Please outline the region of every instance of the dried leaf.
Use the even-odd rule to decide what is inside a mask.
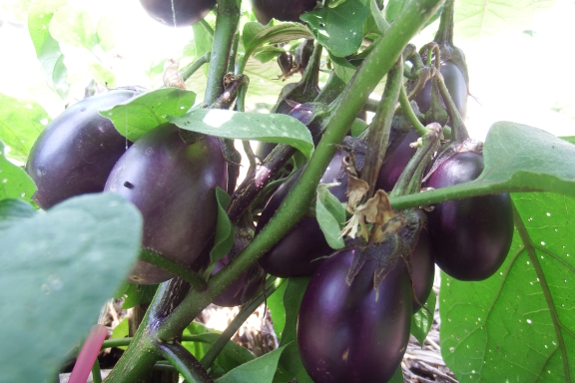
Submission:
[[[165,86],[169,88],[171,87],[174,88],[186,89],[186,86],[182,77],[179,71],[179,62],[173,59],[168,59],[164,65],[163,81]]]

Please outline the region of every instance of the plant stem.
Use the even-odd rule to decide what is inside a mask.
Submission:
[[[181,74],[184,82],[188,80],[197,70],[201,68],[201,66],[207,63],[209,63],[211,56],[211,52],[207,52],[196,60],[183,70]]]
[[[160,352],[176,369],[184,378],[189,383],[214,383],[213,379],[209,376],[207,372],[192,354],[178,342],[166,343],[159,340],[153,342]]]
[[[246,304],[242,306],[241,310],[213,344],[203,357],[200,362],[203,367],[207,369],[211,366],[219,354],[231,338],[252,313],[270,296],[277,290],[281,284],[276,285],[277,277],[272,277],[267,281],[265,290],[256,297]]]
[[[209,105],[215,102],[218,97],[224,92],[222,80],[227,71],[231,49],[238,26],[240,17],[240,11],[236,0],[218,0],[216,18],[216,24],[213,43],[207,82],[207,86],[203,104]]]
[[[203,291],[207,288],[207,284],[197,273],[190,269],[159,254],[147,249],[142,249],[139,259],[168,271],[180,277],[188,282],[199,291]]]
[[[415,114],[408,99],[405,87],[403,83],[400,90],[399,101],[402,109],[405,115],[408,119],[413,127],[418,133],[420,136],[424,136],[427,132],[427,130],[423,124],[421,123],[419,119]]]
[[[367,138],[368,145],[365,157],[365,164],[361,176],[362,180],[366,181],[369,186],[369,191],[366,198],[371,198],[374,193],[379,173],[385,154],[389,140],[389,136],[393,117],[396,107],[400,90],[403,86],[403,61],[401,56],[390,71],[389,71],[382,99],[378,106],[375,116],[370,126]]]
[[[446,45],[453,46],[453,36],[454,14],[454,4],[455,0],[446,0],[445,4],[440,17],[440,23],[439,28],[433,40],[440,45]]]
[[[462,118],[450,95],[448,90],[444,82],[443,75],[438,71],[435,76],[432,80],[437,84],[439,91],[445,104],[447,108],[447,112],[451,120],[452,126],[451,134],[453,142],[462,143],[470,138]]]

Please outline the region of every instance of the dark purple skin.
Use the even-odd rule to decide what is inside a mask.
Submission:
[[[299,313],[297,335],[301,358],[306,370],[315,383],[350,383],[387,382],[400,364],[409,339],[412,308],[410,282],[403,262],[399,260],[383,281],[378,290],[379,295],[376,302],[376,293],[373,287],[374,260],[369,260],[358,273],[349,287],[345,280],[354,255],[359,250],[354,248],[339,251],[323,263],[313,276],[304,295]],[[378,251],[378,247],[370,246],[367,251]]]
[[[449,201],[435,205],[433,211],[428,214],[428,225],[431,242],[436,264],[450,276],[459,280],[470,281],[484,280],[494,274],[505,260],[510,247],[513,235],[513,222],[511,200],[509,194],[499,194]],[[480,154],[465,152],[456,155],[439,166],[428,180],[427,185],[436,189],[470,181],[478,177],[484,168],[483,158]]]
[[[259,264],[269,274],[283,278],[307,276],[312,275],[322,262],[322,257],[330,254],[334,251],[328,244],[315,217],[304,217],[296,226],[259,260]],[[341,182],[339,186],[330,188],[331,193],[335,195],[341,202],[346,200],[347,177],[342,167],[343,152],[337,151],[321,179],[319,183],[328,183]],[[304,168],[301,168],[295,173],[275,192],[263,210],[256,229],[256,235],[266,225],[285,198],[299,177]]]
[[[105,191],[118,193],[137,206],[144,217],[143,246],[160,253],[167,258],[185,265],[191,265],[201,252],[214,230],[217,216],[216,187],[225,188],[227,184],[227,164],[222,155],[217,138],[205,136],[193,144],[188,144],[183,141],[176,126],[166,123],[157,127],[140,138],[118,161],[112,170],[105,187]],[[140,260],[130,274],[129,280],[134,283],[145,284],[159,283],[171,278],[173,274]]]
[[[412,309],[414,313],[418,311],[426,301],[432,289],[435,271],[435,266],[433,254],[428,233],[426,229],[422,229],[420,233],[419,239],[417,244],[411,255],[411,259],[413,291],[412,290],[413,296],[417,298],[412,300]]]
[[[389,193],[392,190],[404,169],[409,161],[415,153],[417,149],[409,147],[409,144],[416,141],[420,137],[414,129],[411,129],[403,140],[395,149],[393,153],[385,163],[381,166],[379,176],[377,182],[377,188],[382,189]]]
[[[167,26],[176,27],[185,27],[190,26],[203,19],[216,4],[216,0],[173,0],[174,12],[172,11],[172,4],[171,0],[140,0],[141,5],[152,18]],[[174,22],[174,14],[175,12],[175,25]]]
[[[252,0],[252,7],[258,21],[262,24],[268,24],[271,19],[274,18],[280,21],[289,21],[300,22],[300,15],[306,12],[313,10],[317,4],[317,0],[292,0],[288,1],[282,0]]]
[[[465,119],[467,107],[468,90],[464,75],[453,61],[447,61],[440,64],[440,72],[444,79],[445,84],[454,103],[462,118]],[[430,107],[431,101],[431,81],[428,81],[420,93],[414,99],[417,103],[421,112],[423,113],[427,112]]]
[[[127,139],[120,135],[110,120],[100,115],[99,110],[125,102],[134,96],[135,92],[127,90],[116,90],[90,97],[71,106],[50,122],[32,147],[25,169],[37,186],[37,190],[33,197],[34,202],[44,210],[68,198],[86,193],[101,192],[113,166],[126,150],[128,145]]]
[[[255,296],[255,295],[259,290],[263,289],[263,285],[265,274],[261,268],[256,264],[243,273],[220,295],[212,302],[215,304],[224,307],[232,307],[244,304],[246,302]],[[213,271],[212,276],[218,272],[226,265],[230,262],[229,256],[225,255],[222,259],[218,260],[216,266]]]

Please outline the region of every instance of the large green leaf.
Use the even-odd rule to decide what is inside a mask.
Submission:
[[[142,227],[142,218],[137,209],[121,197],[108,193],[72,198],[52,208],[46,213],[39,213],[33,218],[22,220],[0,234],[0,307],[0,318],[3,324],[0,334],[5,345],[10,346],[0,348],[0,382],[44,382],[52,379],[68,350],[87,333],[92,324],[97,322],[100,308],[113,293],[136,260],[140,247]]]
[[[508,122],[498,122],[493,125],[488,133],[484,146],[483,152],[485,167],[482,173],[474,181],[417,194],[399,197],[392,199],[392,207],[400,209],[416,206],[423,206],[450,199],[467,197],[476,195],[511,192],[547,191],[575,197],[575,162],[571,160],[575,157],[575,145],[542,130],[524,125]]]
[[[33,101],[20,100],[1,94],[0,95],[0,138],[6,145],[10,146],[10,156],[23,162],[25,161],[36,139],[43,130],[44,125],[48,123],[50,118],[44,109],[37,103]]]
[[[285,345],[247,363],[241,365],[228,372],[228,373],[215,381],[217,383],[271,383],[276,371],[279,359],[285,347]]]
[[[165,88],[145,93],[131,99],[125,103],[106,109],[100,111],[101,115],[110,119],[120,134],[126,137],[131,141],[135,141],[146,133],[162,123],[168,122],[168,116],[178,117],[186,113],[195,101],[196,93],[176,88]]]
[[[204,109],[198,109],[178,118],[170,118],[170,121],[182,129],[218,137],[247,140],[256,140],[268,142],[289,144],[299,150],[309,158],[314,148],[312,137],[307,127],[291,116],[280,114],[263,114],[235,112],[226,110]]]
[[[4,154],[4,146],[0,140],[0,200],[7,198],[17,198],[30,201],[33,194],[36,190],[36,186],[25,170],[8,161]]]
[[[522,28],[528,26],[534,16],[543,10],[554,5],[556,0],[526,0],[504,1],[464,0],[455,2],[455,13],[454,17],[455,27],[455,35],[458,38],[466,38],[493,35],[506,31]]]
[[[222,189],[216,186],[216,197],[218,204],[217,223],[214,244],[210,253],[210,259],[212,263],[222,258],[229,253],[232,248],[234,240],[234,232],[232,224],[226,212],[226,208],[228,207],[231,197]]]
[[[511,195],[516,209],[515,220],[516,229],[510,251],[504,264],[491,278],[481,282],[460,282],[443,274],[440,296],[441,330],[441,342],[442,354],[447,364],[461,382],[572,382],[575,378],[575,317],[572,313],[575,309],[574,289],[575,277],[575,200],[552,193],[526,193]]]
[[[67,82],[67,69],[64,63],[64,56],[61,51],[59,43],[50,35],[49,25],[55,11],[66,4],[66,0],[34,0],[28,12],[28,28],[39,61],[46,75],[48,84],[51,88],[59,94],[62,99],[66,100],[70,86]]]
[[[30,204],[18,199],[4,199],[0,201],[0,232],[4,231],[20,220],[34,217],[37,211]]]
[[[308,23],[313,32],[314,37],[323,45],[335,56],[340,57],[344,57],[352,54],[356,52],[360,46],[363,38],[363,25],[370,13],[369,9],[359,0],[348,0],[332,9],[324,8],[317,9],[306,13],[301,16],[302,20]]]

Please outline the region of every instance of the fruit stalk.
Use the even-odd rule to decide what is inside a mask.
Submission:
[[[240,17],[240,11],[237,0],[218,0],[217,5],[216,24],[213,43],[207,82],[207,86],[203,104],[210,105],[224,92],[223,83],[223,78],[227,71],[228,67],[230,52],[238,26]]]

